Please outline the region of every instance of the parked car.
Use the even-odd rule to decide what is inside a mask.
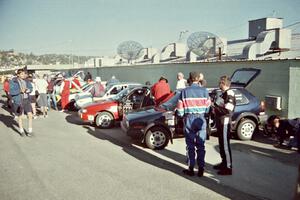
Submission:
[[[123,82],[122,83],[118,83],[113,85],[108,86],[105,91],[104,95],[101,97],[95,97],[93,98],[90,92],[90,89],[87,93],[81,94],[79,94],[75,96],[75,107],[79,109],[88,105],[96,101],[103,100],[111,98],[115,96],[123,90],[129,87],[141,86],[143,85],[139,83]]]
[[[150,91],[150,88],[146,86],[140,86],[132,85],[127,88],[123,90],[114,97],[110,99],[97,102],[95,102],[79,110],[79,115],[82,120],[87,122],[94,123],[101,128],[108,128],[112,127],[115,121],[122,120],[123,114],[131,111],[139,109],[144,107],[153,106],[155,103]]]
[[[77,87],[74,89],[70,89],[69,101],[68,105],[67,105],[70,110],[74,110],[76,109],[74,105],[75,105],[75,99],[77,96],[81,96],[88,95],[93,86],[93,82],[87,83],[85,84],[80,88],[76,83],[72,82],[71,83],[76,85]],[[60,103],[61,97],[59,93],[58,95],[56,95],[58,106],[61,103],[61,101]]]
[[[131,137],[140,139],[148,147],[152,149],[163,149],[174,136],[183,134],[183,120],[176,115],[176,106],[181,92],[173,93],[169,100],[162,104],[158,107],[149,109],[145,109],[138,112],[134,112],[124,115],[121,126],[124,132]],[[235,94],[236,100],[236,106],[232,118],[232,131],[236,133],[241,140],[250,140],[258,126],[267,120],[267,116],[264,111],[264,104],[247,90],[244,88],[260,74],[260,69],[244,68],[243,69],[239,69],[234,72],[231,78],[232,82],[231,87]],[[210,97],[214,100],[219,97],[221,93],[220,89],[214,88],[209,89]],[[216,130],[214,115],[210,115],[209,123],[210,131],[215,132]]]

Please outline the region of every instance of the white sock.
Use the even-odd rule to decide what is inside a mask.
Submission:
[[[24,133],[24,129],[22,128],[19,129],[20,133]]]
[[[32,128],[28,128],[28,132],[31,133],[32,133]]]

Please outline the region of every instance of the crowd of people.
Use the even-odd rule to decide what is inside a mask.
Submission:
[[[188,168],[183,170],[183,173],[189,176],[195,176],[194,169],[197,162],[198,167],[198,176],[202,177],[204,172],[205,158],[205,141],[207,137],[207,122],[205,118],[209,111],[215,115],[221,162],[212,168],[218,170],[218,175],[232,175],[232,157],[230,145],[231,131],[231,118],[236,105],[234,91],[230,88],[231,84],[231,79],[227,76],[222,76],[219,80],[219,87],[222,93],[219,97],[218,101],[211,102],[203,73],[197,72],[191,72],[188,79],[186,80],[183,73],[179,72],[177,75],[176,91],[181,93],[177,105],[177,115],[183,118],[184,126],[184,132],[187,152]],[[71,79],[66,78],[64,74],[59,74],[56,78],[46,75],[40,76],[36,74],[29,74],[23,69],[19,69],[14,77],[10,79],[6,78],[3,87],[7,97],[7,107],[10,108],[18,122],[20,135],[24,137],[25,133],[23,126],[23,115],[26,114],[28,118],[28,131],[26,131],[26,136],[31,136],[33,130],[32,125],[32,121],[37,118],[37,110],[36,105],[38,105],[42,117],[46,118],[50,109],[58,110],[57,99],[56,95],[59,94],[61,98],[61,111],[66,111],[69,101],[70,89],[77,89],[81,87],[81,82],[80,77],[76,76]],[[279,140],[279,145],[282,145],[285,139],[289,136],[294,136],[288,145],[298,148],[300,154],[300,118],[291,120],[283,119],[274,115],[269,118],[267,123],[278,134]],[[150,82],[145,83],[151,87],[151,92],[157,105],[164,101],[172,92],[167,78],[162,75],[158,81],[151,86]],[[105,87],[120,82],[113,75],[106,85],[103,85],[100,77],[96,77],[93,88],[90,92],[93,97],[100,97],[104,95]],[[89,84],[93,79],[89,72],[83,80]]]
[[[3,89],[5,92],[7,98],[6,105],[10,112],[18,122],[19,134],[22,136],[26,135],[30,137],[33,131],[32,124],[32,120],[39,117],[46,118],[48,117],[48,112],[52,109],[58,111],[59,107],[57,102],[60,100],[60,112],[65,112],[68,108],[70,91],[73,89],[80,89],[82,85],[82,81],[85,84],[93,82],[91,74],[88,72],[84,79],[85,81],[80,80],[80,76],[75,76],[67,79],[64,73],[56,75],[48,75],[46,74],[42,75],[31,73],[24,69],[18,69],[13,77],[5,77],[3,84]],[[90,95],[94,96],[104,95],[105,88],[101,83],[101,77],[96,77],[94,85]],[[28,121],[28,130],[24,132],[23,123],[26,114]]]

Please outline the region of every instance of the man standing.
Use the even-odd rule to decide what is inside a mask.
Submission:
[[[90,82],[88,81],[92,80],[92,75],[89,73],[91,72],[87,72],[86,76],[85,74],[84,81],[86,82]]]
[[[21,69],[17,70],[17,77],[13,78],[10,82],[10,93],[12,97],[13,107],[16,117],[17,115],[19,127],[19,132],[21,136],[24,136],[23,122],[22,121],[24,111],[27,114],[29,123],[27,136],[31,136],[32,130],[32,110],[30,101],[30,97],[29,95],[32,90],[31,84],[30,84],[28,80],[26,80],[26,74],[24,70],[25,69]]]
[[[206,126],[205,113],[207,113],[211,104],[208,91],[207,89],[199,86],[199,82],[200,74],[197,72],[191,72],[190,74],[191,86],[186,88],[181,91],[180,97],[178,101],[177,108],[177,112],[178,116],[183,117],[184,127],[184,131],[185,139],[187,147],[188,165],[188,169],[183,170],[183,173],[190,176],[194,176],[194,167],[197,158],[198,169],[198,176],[201,177],[203,176],[205,163],[205,148],[206,130]],[[196,152],[194,151],[196,147]]]
[[[45,119],[48,115],[47,114],[48,105],[47,94],[48,81],[47,83],[47,75],[44,75],[43,78],[37,76],[36,82],[35,80],[36,90],[37,90],[39,95],[37,99],[38,104],[40,107],[44,117]]]
[[[218,135],[220,154],[222,161],[220,164],[214,166],[213,168],[217,170],[219,175],[232,175],[232,158],[230,144],[230,136],[231,120],[232,114],[236,105],[235,96],[233,90],[230,89],[231,81],[228,76],[222,76],[219,82],[219,86],[222,92],[222,93],[217,99],[214,104],[214,110],[216,118],[217,133]]]
[[[156,105],[160,104],[171,92],[170,87],[166,78],[162,76],[157,83],[156,83],[152,86],[151,91],[152,95],[154,96]]]
[[[182,89],[186,88],[187,85],[187,81],[188,80],[184,79],[184,74],[181,72],[180,71],[177,75],[177,78],[178,82],[177,80],[176,90]]]
[[[69,103],[70,87],[70,81],[66,79],[65,78],[64,76],[63,79],[62,83],[60,87],[61,89],[60,94],[61,92],[61,107],[63,109],[59,112],[64,112],[67,107],[68,103]]]
[[[100,77],[96,77],[95,82],[92,89],[91,88],[91,93],[94,99],[94,97],[102,97],[104,95],[105,91],[105,89],[101,82],[101,78]]]

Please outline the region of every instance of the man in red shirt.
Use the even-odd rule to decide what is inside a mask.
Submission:
[[[64,112],[67,107],[67,106],[69,103],[70,87],[70,81],[66,79],[64,78],[66,77],[63,77],[63,81],[61,85],[61,108],[62,108],[61,112]]]
[[[151,92],[155,99],[156,105],[160,104],[171,92],[170,87],[166,78],[162,76],[157,83],[154,84],[151,89]]]

